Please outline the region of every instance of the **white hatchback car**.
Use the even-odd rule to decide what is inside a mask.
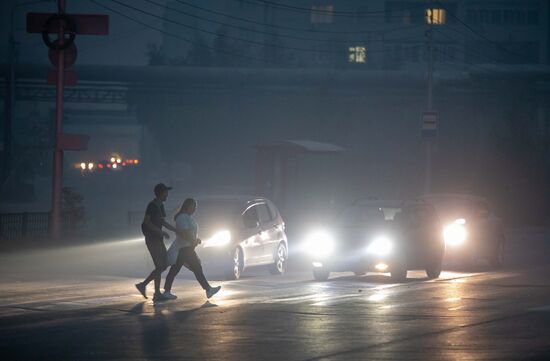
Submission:
[[[253,266],[267,266],[272,274],[281,274],[285,272],[288,259],[288,243],[283,220],[276,206],[268,199],[259,197],[237,196],[210,196],[197,199],[198,205],[197,210],[194,216],[199,226],[199,237],[203,241],[196,249],[199,256],[204,262],[206,268],[221,268],[227,279],[235,280],[240,278],[244,269]]]

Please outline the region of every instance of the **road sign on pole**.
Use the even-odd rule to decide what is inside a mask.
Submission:
[[[433,138],[437,136],[439,124],[438,113],[434,111],[422,112],[422,136],[426,138]]]
[[[75,34],[84,35],[108,35],[109,31],[109,24],[108,15],[88,14],[64,14],[74,23],[75,29]],[[60,26],[51,20],[54,17],[59,19],[61,14],[43,13],[27,13],[27,33],[42,33],[46,31],[51,34],[57,34],[57,27]],[[50,19],[51,25],[47,28],[44,27]]]
[[[49,56],[56,69],[54,74],[56,81],[56,102],[55,135],[54,164],[52,187],[52,204],[50,232],[53,239],[58,239],[60,235],[61,194],[63,159],[63,150],[81,150],[86,148],[88,139],[85,135],[64,134],[62,126],[64,89],[66,72],[76,60],[76,49],[74,41],[77,34],[88,35],[108,35],[108,15],[65,14],[65,0],[58,0],[58,13],[27,13],[27,33],[41,33],[43,40],[50,50]],[[77,82],[73,72],[69,72],[72,76],[69,83],[73,85]],[[50,34],[57,34],[57,39],[51,41]],[[48,75],[51,81],[52,75]]]

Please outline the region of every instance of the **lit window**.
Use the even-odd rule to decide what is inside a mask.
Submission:
[[[426,12],[426,20],[427,24],[441,25],[446,23],[446,13],[445,9],[437,9],[433,8],[435,9],[427,9]]]
[[[333,21],[333,6],[331,5],[320,5],[316,6],[314,4],[311,8],[311,15],[310,19],[311,23],[332,23]]]
[[[353,47],[349,47],[349,62],[352,63],[365,63],[366,61],[366,48],[363,46],[357,46]]]

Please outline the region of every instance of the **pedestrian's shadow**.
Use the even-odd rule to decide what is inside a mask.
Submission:
[[[135,314],[140,315],[144,313],[145,308],[147,301],[141,301],[132,307],[128,312],[131,314]]]
[[[149,304],[145,301],[134,306],[130,311],[141,316],[138,318],[142,329],[141,336],[142,334],[142,350],[144,354],[153,357],[159,357],[159,354],[171,350],[170,337],[170,331],[168,315],[162,308],[152,305],[153,313],[149,316],[148,314]]]
[[[198,307],[192,309],[186,310],[174,311],[173,316],[175,320],[179,322],[183,322],[187,320],[190,317],[202,309],[216,307],[218,307],[217,304],[211,303],[208,299],[205,303]]]
[[[191,315],[196,312],[204,308],[218,307],[218,305],[207,300],[207,301],[198,307],[193,308],[188,310],[173,311],[173,309],[177,304],[170,302],[159,302],[151,304],[153,311],[152,318],[158,318],[163,319],[167,317],[169,318],[171,314],[176,316],[181,315]],[[134,315],[142,315],[146,313],[147,307],[149,305],[146,300],[138,303],[128,310],[128,313]]]
[[[150,305],[147,301],[143,301],[130,308],[129,313],[135,315],[139,315],[139,322],[142,328],[142,349],[145,354],[152,357],[157,357],[162,354],[171,350],[171,343],[170,332],[172,327],[181,327],[191,317],[199,311],[206,308],[217,307],[217,305],[208,301],[198,307],[185,310],[173,310],[179,304],[171,302],[163,302],[153,303],[150,309]],[[151,314],[149,310],[153,311]]]

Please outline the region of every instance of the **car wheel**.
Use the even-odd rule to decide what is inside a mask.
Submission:
[[[286,246],[282,243],[280,244],[279,244],[275,258],[275,262],[271,265],[269,269],[271,274],[276,275],[278,275],[283,274],[286,269],[287,257],[287,253]]]
[[[437,261],[426,269],[426,271],[428,278],[433,279],[437,278],[439,277],[441,273],[442,267],[441,261]]]
[[[314,268],[313,271],[313,275],[315,280],[320,281],[326,281],[329,277],[330,273],[331,272],[323,268]]]
[[[501,268],[503,264],[504,246],[504,242],[500,241],[497,246],[495,252],[495,253],[490,260],[490,263],[491,267],[496,268]]]
[[[241,249],[237,247],[234,251],[233,251],[229,269],[226,272],[226,280],[238,280],[241,276],[242,272],[244,268],[244,258]]]

